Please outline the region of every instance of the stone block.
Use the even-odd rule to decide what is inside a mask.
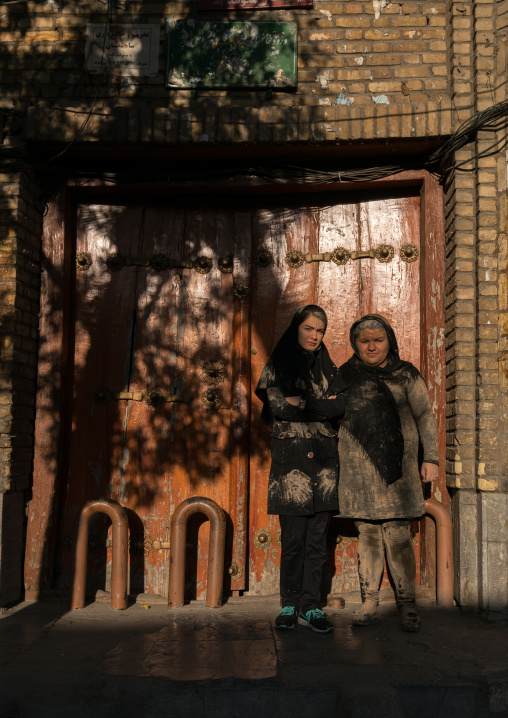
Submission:
[[[456,600],[461,607],[477,608],[479,599],[478,592],[479,588],[478,581],[478,553],[477,549],[478,535],[478,518],[477,499],[474,491],[460,490],[452,497],[452,516],[454,531],[454,591]]]
[[[505,612],[508,607],[508,547],[505,533],[504,540],[483,542],[482,547],[482,559],[483,563],[482,570],[482,603],[481,608],[490,612]]]
[[[500,493],[496,494],[481,494],[482,516],[482,541],[495,542],[504,541],[508,541],[508,498],[506,494]]]

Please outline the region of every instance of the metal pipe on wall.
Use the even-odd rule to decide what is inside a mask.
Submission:
[[[434,520],[436,525],[436,585],[437,605],[441,607],[453,607],[454,603],[453,584],[453,539],[452,522],[451,517],[445,505],[433,498],[428,498],[424,503],[426,514],[430,515]]]
[[[111,609],[126,609],[127,605],[128,540],[128,523],[127,516],[124,510],[116,501],[109,499],[94,499],[85,503],[80,512],[79,522],[75,545],[75,558],[71,604],[71,609],[82,609],[85,604],[86,573],[87,565],[89,525],[91,517],[98,513],[105,513],[112,521],[112,566],[111,589]]]
[[[207,607],[222,607],[222,596],[226,527],[226,518],[223,510],[214,500],[203,497],[191,497],[180,504],[175,511],[172,518],[170,540],[170,560],[168,608],[184,606],[185,558],[187,526],[190,516],[199,512],[204,514],[211,522],[209,544],[206,601]]]

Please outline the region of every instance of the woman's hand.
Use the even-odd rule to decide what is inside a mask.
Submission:
[[[327,399],[332,399],[332,400],[337,398],[337,396],[336,395],[332,395],[332,396],[327,397]]]
[[[294,406],[298,407],[302,401],[303,397],[299,396],[293,396],[291,397],[286,397],[286,401],[288,402]]]
[[[438,474],[438,466],[432,463],[427,462],[423,462],[421,468],[421,475],[422,481],[426,483],[436,481]]]

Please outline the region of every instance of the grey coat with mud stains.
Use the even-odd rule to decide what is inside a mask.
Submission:
[[[393,373],[393,378],[383,380],[393,395],[400,419],[401,429],[404,440],[404,451],[402,461],[402,475],[396,482],[386,485],[362,446],[348,431],[343,423],[340,428],[338,438],[340,465],[339,498],[340,516],[368,520],[382,520],[420,517],[424,512],[424,502],[418,462],[419,440],[423,447],[423,461],[438,464],[437,427],[424,380],[414,367],[406,362]]]

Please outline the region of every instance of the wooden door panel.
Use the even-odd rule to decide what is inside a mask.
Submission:
[[[320,263],[316,303],[324,308],[328,317],[328,326],[325,338],[326,346],[338,367],[351,356],[349,340],[349,328],[354,320],[361,315],[361,276],[358,262],[349,261],[346,265],[337,266],[333,261]],[[342,205],[326,206],[321,209],[319,219],[319,252],[332,252],[338,247],[343,247],[350,252],[361,249],[360,242],[357,204],[344,204]]]
[[[312,210],[291,207],[274,208],[266,207],[255,212],[253,231],[253,254],[264,247],[273,254],[273,262],[268,268],[254,265],[252,283],[252,341],[252,386],[254,390],[270,351],[289,324],[297,307],[315,302],[316,280],[319,267],[315,264],[305,264],[298,268],[291,268],[286,261],[286,254],[294,249],[304,253],[318,251],[318,224]],[[267,484],[270,462],[270,442],[269,431],[260,418],[262,405],[253,395],[251,417],[250,505],[249,512],[249,553],[250,559],[249,592],[266,595],[278,592],[279,546],[278,542],[279,522],[277,516],[268,516],[266,512]],[[259,539],[260,532],[268,536],[268,541],[262,543]]]
[[[123,424],[127,407],[125,402],[108,402],[102,405],[95,400],[94,393],[102,387],[114,391],[123,391],[129,371],[127,359],[133,330],[132,319],[135,303],[135,268],[130,267],[123,277],[107,270],[105,262],[108,255],[118,251],[117,237],[121,236],[125,247],[136,256],[139,249],[140,214],[131,212],[128,219],[124,207],[91,206],[81,208],[78,214],[78,227],[87,227],[86,233],[79,229],[77,237],[77,253],[84,252],[90,257],[91,265],[86,271],[76,271],[75,311],[74,378],[72,402],[72,421],[68,478],[57,561],[57,584],[67,583],[72,563],[72,541],[79,510],[86,500],[102,495],[117,467],[121,466],[124,457],[122,448]],[[100,572],[104,564],[103,550],[96,546],[90,553],[91,571]],[[96,518],[91,529],[92,543],[105,545],[101,518]],[[118,349],[113,354],[110,350],[111,344]]]
[[[332,356],[338,364],[350,357],[352,352],[349,342],[349,327],[360,316],[371,313],[382,314],[389,320],[396,333],[401,357],[420,367],[420,299],[419,294],[420,272],[419,261],[409,263],[402,260],[400,254],[401,247],[409,243],[420,249],[420,235],[419,197],[403,197],[363,202],[355,207],[357,224],[350,234],[344,237],[344,247],[350,251],[375,249],[381,245],[393,246],[393,256],[390,262],[382,262],[375,258],[357,259],[340,268],[342,272],[351,264],[358,276],[357,289],[357,302],[350,294],[349,307],[356,307],[356,314],[349,309],[346,313],[347,351],[338,362],[332,346]],[[335,560],[330,562],[332,573],[331,590],[334,595],[359,589],[356,565],[356,532],[351,521],[333,519],[330,532],[331,548]],[[415,548],[418,570],[417,580],[419,583],[419,547],[415,538]],[[386,587],[390,584],[386,571],[381,586]]]
[[[389,262],[381,262],[377,260],[361,260],[362,286],[362,314],[373,313],[383,314],[389,320],[395,331],[402,357],[420,367],[420,312],[419,289],[420,280],[419,261],[407,263],[400,258],[401,247],[410,243],[419,250],[420,224],[419,197],[406,197],[371,201],[361,206],[359,221],[361,236],[361,249],[375,248],[382,244],[391,245],[394,251],[393,259]]]
[[[167,595],[169,551],[153,548],[153,540],[167,542],[171,515],[182,500],[199,494],[213,499],[228,512],[230,499],[230,429],[233,305],[232,276],[219,271],[217,258],[233,254],[234,221],[230,213],[207,207],[197,208],[183,204],[169,208],[82,208],[79,214],[77,250],[93,253],[92,269],[79,274],[76,284],[76,319],[74,429],[71,443],[70,478],[64,514],[64,531],[70,533],[80,506],[89,498],[108,495],[129,511],[131,530],[131,564],[131,587],[149,593]],[[202,256],[213,257],[213,268],[205,275],[191,268],[158,271],[146,266],[125,266],[118,272],[109,271],[104,259],[115,251],[132,260],[163,254],[182,261]],[[205,592],[208,523],[194,520],[190,537],[188,591],[200,597]],[[145,401],[109,401],[101,405],[93,401],[93,393],[100,385],[114,391],[149,393],[152,389],[168,394],[192,394],[192,403],[165,403],[152,407]],[[105,537],[100,529],[101,519],[97,519],[100,544],[90,567],[100,585],[110,557],[105,551]],[[202,372],[205,361],[222,361],[227,375],[219,385],[208,384],[210,377]],[[207,406],[201,396],[211,385],[221,397],[218,406]],[[139,561],[139,546],[144,544],[145,556]],[[70,568],[67,564],[61,574],[68,578]]]
[[[267,246],[274,255],[274,263],[269,269],[257,268],[253,270],[252,342],[255,352],[252,359],[252,385],[254,389],[267,357],[286,328],[298,306],[316,302],[327,311],[329,322],[325,341],[337,366],[350,358],[349,328],[362,314],[377,313],[385,315],[392,324],[400,341],[401,355],[419,366],[420,341],[419,330],[419,262],[409,263],[402,261],[399,251],[404,244],[419,246],[419,197],[403,197],[334,205],[328,201],[316,206],[266,210],[258,216],[254,233],[254,247]],[[279,548],[276,544],[278,518],[265,515],[270,457],[270,433],[260,420],[261,403],[254,397],[251,415],[253,448],[251,458],[250,592],[264,594],[278,592],[278,572]],[[355,530],[352,521],[334,520],[331,529],[329,590],[333,593],[342,593],[358,589]],[[394,255],[390,262],[381,262],[373,258],[356,259],[339,266],[332,262],[314,262],[292,269],[287,266],[286,253],[290,248],[305,252],[331,252],[338,246],[351,252],[374,249],[382,244],[393,245]],[[263,528],[270,537],[269,545],[256,543],[256,532]]]
[[[151,539],[164,539],[154,533],[162,515],[169,518],[180,503],[189,497],[199,495],[214,499],[223,508],[228,509],[229,463],[229,419],[231,384],[231,347],[232,313],[231,279],[218,270],[216,257],[233,251],[231,234],[225,239],[219,231],[216,210],[186,208],[184,221],[175,224],[167,210],[148,210],[145,217],[144,253],[176,252],[176,258],[214,257],[214,265],[210,273],[202,274],[194,270],[170,271],[161,274],[157,280],[148,273],[139,291],[139,314],[146,317],[136,333],[136,362],[139,369],[134,375],[134,383],[145,383],[164,392],[192,394],[192,402],[167,404],[153,409],[142,404],[136,410],[141,413],[131,428],[137,433],[142,429],[146,437],[140,457],[143,481],[149,480],[155,489],[138,512]],[[187,584],[188,595],[201,597],[206,589],[208,522],[193,521],[190,527]],[[151,550],[145,558],[145,591],[161,595],[167,594],[168,567],[168,551]],[[205,361],[223,361],[227,374],[225,380],[215,388],[221,398],[218,407],[208,407],[201,399],[209,385],[201,372]],[[157,301],[150,302],[151,310],[147,313],[148,297],[155,292]],[[171,234],[164,230],[169,216]]]

